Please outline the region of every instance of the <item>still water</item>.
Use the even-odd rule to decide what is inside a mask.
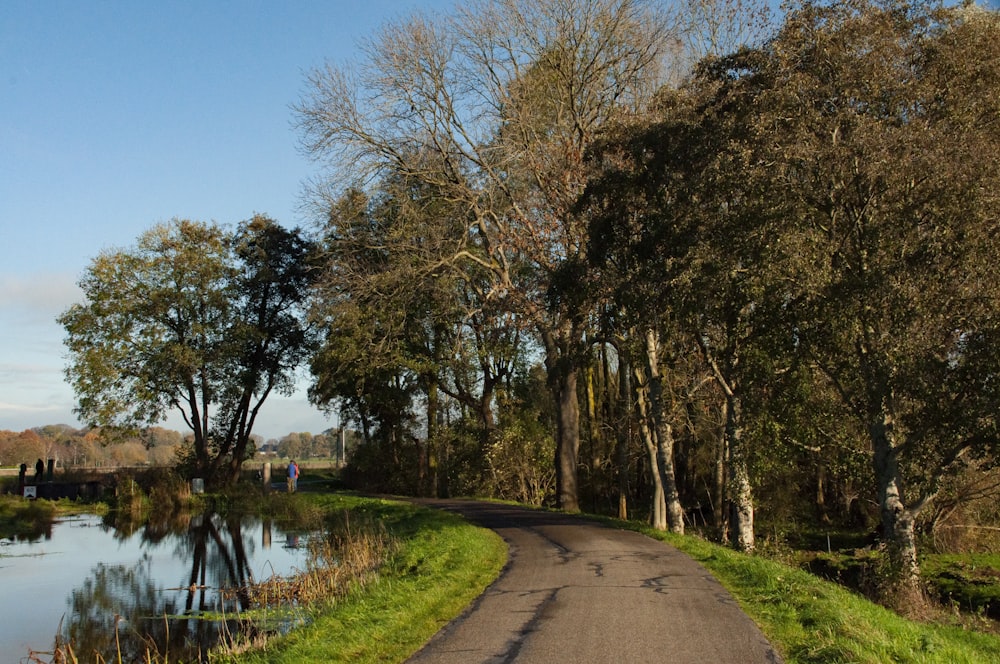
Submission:
[[[246,595],[235,591],[250,582],[289,575],[306,567],[305,533],[285,532],[256,517],[197,515],[166,523],[114,527],[98,516],[84,515],[55,521],[50,531],[28,541],[0,540],[0,664],[16,664],[25,660],[30,651],[51,652],[57,632],[69,639],[81,663],[95,660],[93,653],[100,652],[107,661],[115,661],[115,621],[123,652],[132,647],[143,653],[146,639],[153,638],[159,652],[197,662],[197,653],[217,642],[221,626],[238,630],[238,620],[218,621],[187,619],[209,611],[234,619],[246,605]]]

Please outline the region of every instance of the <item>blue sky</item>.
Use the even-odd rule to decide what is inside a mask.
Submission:
[[[358,44],[385,21],[419,10],[449,11],[453,0],[213,1],[163,2],[4,0],[0,5],[0,428],[17,431],[47,424],[80,425],[72,413],[74,397],[62,374],[66,361],[62,329],[54,319],[81,296],[75,285],[91,259],[104,250],[131,246],[141,232],[174,216],[234,225],[260,211],[289,226],[310,226],[298,211],[302,185],[318,168],[298,152],[291,107],[302,96],[307,71],[328,61],[339,62],[355,58]],[[290,399],[270,398],[256,431],[269,439],[292,431],[317,433],[335,424],[307,403],[303,392]],[[174,419],[166,425],[180,430],[182,425]]]

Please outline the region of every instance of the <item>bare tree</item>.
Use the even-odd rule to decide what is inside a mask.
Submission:
[[[615,116],[642,108],[661,80],[662,64],[674,34],[658,3],[645,0],[481,0],[439,20],[419,15],[387,25],[366,44],[363,61],[353,67],[329,65],[310,74],[307,93],[297,110],[305,150],[328,165],[313,198],[321,208],[347,186],[378,180],[390,173],[421,181],[465,213],[465,226],[453,253],[439,268],[459,270],[473,262],[491,276],[482,297],[501,306],[535,334],[544,351],[550,389],[558,406],[556,467],[558,503],[565,509],[578,510],[577,463],[580,433],[577,378],[586,354],[584,336],[588,322],[585,300],[560,287],[560,280],[581,278],[587,227],[572,209],[584,183],[583,155],[600,127]]]
[[[763,40],[770,36],[773,28],[773,14],[769,3],[758,0],[680,0],[681,7],[683,52],[692,65],[707,57],[725,56],[748,46],[759,46]]]

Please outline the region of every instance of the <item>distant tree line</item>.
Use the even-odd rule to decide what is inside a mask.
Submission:
[[[132,467],[145,465],[168,466],[176,464],[176,455],[184,440],[181,433],[159,427],[152,427],[135,436],[122,439],[110,445],[99,431],[87,428],[76,429],[67,425],[48,425],[17,432],[0,430],[0,465],[7,467],[17,467],[24,462],[32,474],[37,459],[54,460],[56,469],[63,470],[75,468]]]
[[[175,466],[185,455],[184,449],[193,445],[193,435],[159,427],[150,427],[129,435],[118,437],[112,442],[98,430],[86,428],[77,429],[67,425],[48,425],[17,432],[0,429],[0,467],[15,468],[24,462],[33,474],[36,459],[53,460],[57,470],[152,466],[163,467]],[[286,458],[336,460],[338,452],[337,443],[340,433],[333,429],[314,435],[307,432],[292,432],[278,439],[266,440],[255,434],[251,436],[251,443],[255,451],[251,461],[262,462],[270,458]],[[358,435],[348,430],[345,437],[347,453],[356,446]]]

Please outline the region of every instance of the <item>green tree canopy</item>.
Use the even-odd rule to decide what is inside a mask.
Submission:
[[[72,306],[57,319],[65,327],[70,358],[66,374],[78,397],[77,413],[90,424],[112,431],[131,430],[162,421],[171,410],[180,414],[193,434],[193,472],[214,482],[233,482],[247,453],[254,421],[271,391],[291,392],[294,372],[310,348],[302,311],[308,291],[310,243],[296,230],[288,230],[259,214],[230,233],[217,225],[178,219],[158,225],[140,236],[135,247],[106,252],[94,259],[79,282],[85,301]]]
[[[625,284],[624,306],[633,308],[632,319],[667,314],[691,326],[723,389],[765,395],[781,384],[774,371],[759,370],[786,356],[807,363],[818,381],[811,394],[836,393],[868,439],[875,495],[881,510],[883,536],[908,587],[917,577],[914,523],[939,490],[942,478],[971,456],[993,454],[998,440],[996,388],[999,295],[996,267],[1000,154],[1000,23],[996,14],[975,7],[945,8],[938,3],[860,1],[792,6],[777,36],[759,47],[704,61],[684,88],[663,94],[662,116],[650,126],[626,129],[600,154],[605,169],[593,202],[598,207],[591,239],[612,286]]]

